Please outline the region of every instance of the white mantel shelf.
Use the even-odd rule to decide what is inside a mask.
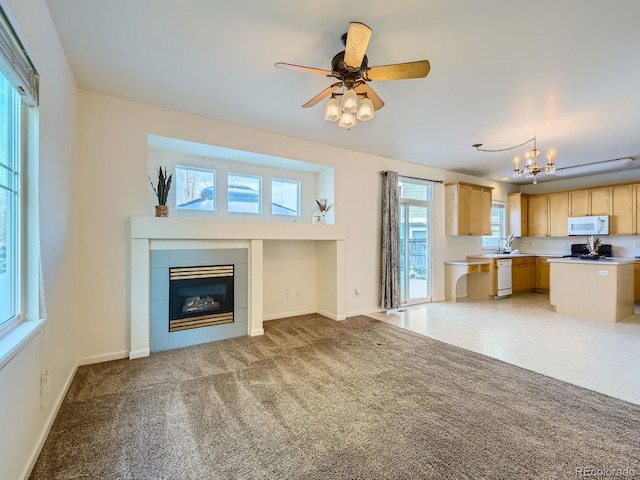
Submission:
[[[335,320],[342,320],[346,318],[344,243],[346,236],[346,228],[338,225],[261,222],[181,218],[131,217],[131,259],[130,332],[131,336],[130,359],[150,355],[150,252],[154,249],[176,249],[246,248],[249,254],[249,274],[248,335],[263,335],[263,288],[264,278],[263,241],[318,241],[317,258],[318,270],[317,289],[323,293],[318,296],[317,312]]]
[[[185,218],[131,217],[131,239],[184,239],[249,240],[344,240],[346,236],[345,227],[340,225],[294,223],[257,222],[230,220],[218,220]]]

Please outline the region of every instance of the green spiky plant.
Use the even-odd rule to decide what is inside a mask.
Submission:
[[[165,167],[163,172],[163,167],[158,167],[157,171],[158,173],[158,178],[157,189],[149,177],[149,182],[153,190],[157,197],[158,201],[158,205],[166,205],[169,191],[171,186],[172,179],[172,175],[167,175],[167,168]]]

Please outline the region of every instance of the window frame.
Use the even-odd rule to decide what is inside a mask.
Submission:
[[[196,211],[215,212],[217,209],[217,204],[216,200],[217,194],[217,173],[215,169],[211,169],[199,167],[175,164],[174,169],[174,176],[176,181],[175,190],[175,198],[174,198],[176,210],[189,210]],[[179,206],[178,201],[178,192],[180,191],[179,184],[178,171],[179,169],[185,171],[192,171],[199,172],[202,174],[208,174],[212,176],[212,185],[213,191],[212,208],[206,208],[202,209],[198,208],[194,208],[187,206]]]
[[[231,172],[231,171],[227,173],[227,213],[261,215],[263,212],[263,178],[261,175],[257,175],[241,173]],[[230,192],[229,186],[232,185],[229,180],[231,176],[256,179],[258,180],[258,207],[256,212],[252,211],[243,211],[231,210],[231,203],[229,198]]]
[[[13,314],[5,320],[0,317],[0,337],[7,333],[23,320],[23,270],[25,266],[23,260],[23,244],[26,232],[23,230],[25,210],[25,200],[23,180],[23,172],[25,168],[24,156],[22,147],[24,139],[23,118],[26,112],[19,93],[11,84],[4,74],[0,73],[4,78],[9,96],[7,100],[7,156],[9,160],[3,167],[13,179],[8,181],[4,190],[14,197],[11,211],[7,212],[11,219],[11,225],[8,233],[11,238],[5,238],[6,265],[14,271],[7,273],[13,277],[7,280],[10,285],[10,301]]]
[[[491,235],[482,237],[482,249],[489,249],[493,250],[498,248],[498,243],[501,238],[506,238],[506,202],[503,201],[493,200],[491,207],[491,228],[493,233],[494,226],[498,226],[500,232],[498,237]],[[502,210],[502,221],[494,222],[494,210],[495,208]],[[499,213],[497,217],[501,217]]]
[[[272,215],[288,217],[301,217],[301,204],[302,182],[298,180],[285,179],[276,177],[271,177],[271,213]],[[274,182],[279,182],[289,184],[295,184],[297,188],[296,197],[296,208],[294,214],[290,214],[278,213],[273,211],[274,201]],[[279,205],[284,208],[289,208],[283,205]]]

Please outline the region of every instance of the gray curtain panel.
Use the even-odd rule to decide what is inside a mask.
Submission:
[[[399,223],[398,173],[391,171],[382,172],[383,183],[382,188],[382,284],[381,307],[385,309],[400,308],[400,270],[399,266],[400,256]]]

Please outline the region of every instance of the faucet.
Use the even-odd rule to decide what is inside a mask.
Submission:
[[[509,241],[506,239],[508,238],[502,237],[504,238],[500,238],[497,243],[497,254],[503,254],[509,244]],[[505,245],[506,246],[502,247],[500,245],[500,244],[504,239]]]

